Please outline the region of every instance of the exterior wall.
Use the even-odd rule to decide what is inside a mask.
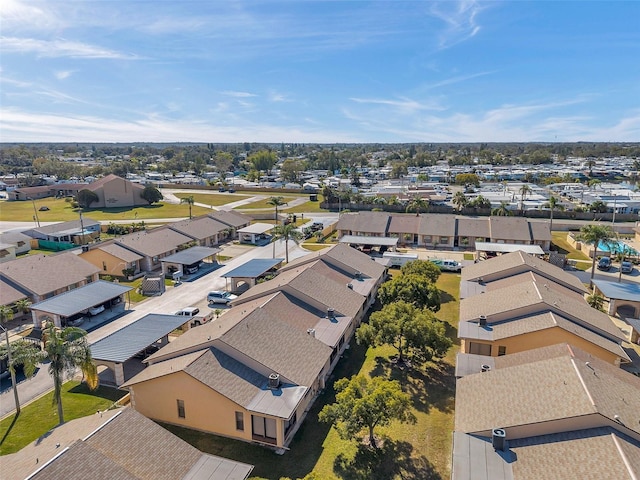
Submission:
[[[12,245],[7,245],[6,247],[0,248],[0,263],[16,259],[16,247]]]
[[[134,274],[139,272],[139,262],[128,263],[123,260],[99,249],[93,249],[79,255],[80,258],[89,262],[101,270],[100,274],[122,277],[123,275],[122,269],[133,267],[135,268]]]
[[[98,207],[106,207],[106,208],[142,205],[147,205],[147,202],[140,197],[140,189],[134,187],[131,182],[121,178],[115,178],[94,190],[99,200],[91,205],[93,208]]]
[[[451,249],[454,247],[454,243],[455,237],[451,236],[443,236],[435,234],[431,235],[419,235],[419,245],[427,248],[434,249],[438,248]]]
[[[530,333],[502,339],[494,342],[478,341],[471,339],[464,339],[461,343],[461,353],[470,353],[470,343],[488,344],[491,345],[491,356],[498,356],[498,347],[502,346],[506,347],[506,355],[561,343],[567,343],[575,346],[611,364],[619,365],[620,361],[620,357],[580,337],[560,328],[551,328]]]
[[[157,378],[130,387],[132,404],[135,410],[149,418],[185,427],[251,442],[252,438],[252,428],[251,413],[183,372],[177,373]],[[277,446],[284,446],[284,429],[282,419],[276,419],[277,435]],[[235,412],[243,412],[244,430],[240,431],[236,429]],[[178,413],[177,400],[184,400],[185,418],[179,418]]]

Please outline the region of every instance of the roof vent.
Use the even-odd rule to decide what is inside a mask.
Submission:
[[[353,289],[353,285],[352,283],[348,283],[347,286],[347,288],[351,289],[352,291]]]
[[[361,280],[362,278],[362,273],[360,271],[356,271],[354,274],[355,279]]]
[[[483,364],[481,367],[481,372],[487,372],[491,370],[491,366],[486,364]]]
[[[82,252],[88,252],[89,250],[89,245],[82,245]]]
[[[331,318],[335,318],[335,309],[333,308],[327,308],[327,317],[331,319]]]
[[[486,326],[487,324],[487,317],[484,315],[480,315],[479,318],[479,326]]]
[[[269,389],[278,389],[280,384],[280,375],[275,373],[273,373],[269,375],[268,383]]]
[[[493,448],[497,451],[506,451],[507,447],[506,434],[506,430],[498,428],[494,428],[492,431],[492,444]]]
[[[308,330],[307,328],[307,332],[311,337],[315,338],[316,334],[316,333],[315,329],[311,328],[309,328]]]

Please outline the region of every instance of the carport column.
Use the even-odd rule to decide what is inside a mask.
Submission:
[[[116,385],[119,386],[123,384],[125,382],[124,373],[123,363],[115,363],[114,367],[115,381]]]

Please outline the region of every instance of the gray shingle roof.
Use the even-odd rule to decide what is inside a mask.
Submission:
[[[220,232],[224,231],[228,226],[206,215],[199,217],[182,221],[174,222],[166,225],[171,229],[195,239],[202,240],[213,236]]]
[[[97,249],[101,250],[111,255],[124,261],[129,263],[137,261],[142,259],[142,256],[114,242],[113,243],[103,244],[98,246]]]
[[[490,230],[490,236],[493,240],[504,239],[527,242],[527,243],[531,241],[531,233],[529,229],[529,222],[524,217],[500,216],[492,216],[488,218]]]
[[[487,218],[457,217],[457,224],[458,222],[457,232],[458,236],[462,237],[491,238],[489,223]]]
[[[188,243],[193,239],[168,228],[160,227],[151,230],[136,232],[117,238],[116,242],[124,247],[149,257],[158,256],[176,249],[180,245]]]
[[[99,273],[100,269],[70,252],[53,255],[45,255],[41,254],[27,256],[0,264],[0,274],[12,281],[37,295],[42,295],[85,281],[89,277]]]
[[[28,294],[26,294],[7,283],[4,279],[0,278],[0,305],[9,305],[19,300],[26,298]]]
[[[398,234],[409,233],[416,234],[419,232],[419,228],[421,221],[420,216],[416,215],[390,215],[389,225],[387,231],[391,234]]]
[[[235,211],[231,211],[217,210],[219,211],[212,212],[206,215],[215,220],[224,224],[235,228],[250,224],[252,220],[252,217]]]
[[[454,237],[456,230],[456,216],[449,214],[420,214],[421,219],[418,233],[421,235],[428,235]]]
[[[354,233],[373,234],[386,235],[390,217],[390,215],[382,212],[359,212],[355,213],[347,213],[342,215],[336,225],[337,230],[350,231]]]

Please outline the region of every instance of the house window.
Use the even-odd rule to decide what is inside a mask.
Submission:
[[[432,242],[432,236],[430,235],[426,235],[423,237],[425,245],[426,244],[431,244]]]
[[[103,268],[104,269],[102,270],[107,271],[107,266],[105,261],[102,262]]]
[[[268,443],[277,444],[276,422],[275,419],[252,415],[252,439],[262,441]]]
[[[178,417],[181,418],[186,418],[185,413],[185,411],[184,400],[177,399],[177,405]]]
[[[449,240],[449,237],[445,236],[441,236],[439,240],[439,243],[442,244],[447,244]]]
[[[498,356],[502,356],[506,355],[506,346],[498,346]]]
[[[243,431],[244,431],[244,423],[243,412],[239,412],[237,411],[235,412],[236,430]]]
[[[469,342],[469,349],[468,353],[472,354],[490,356],[491,354],[491,344],[486,344],[474,342]]]

